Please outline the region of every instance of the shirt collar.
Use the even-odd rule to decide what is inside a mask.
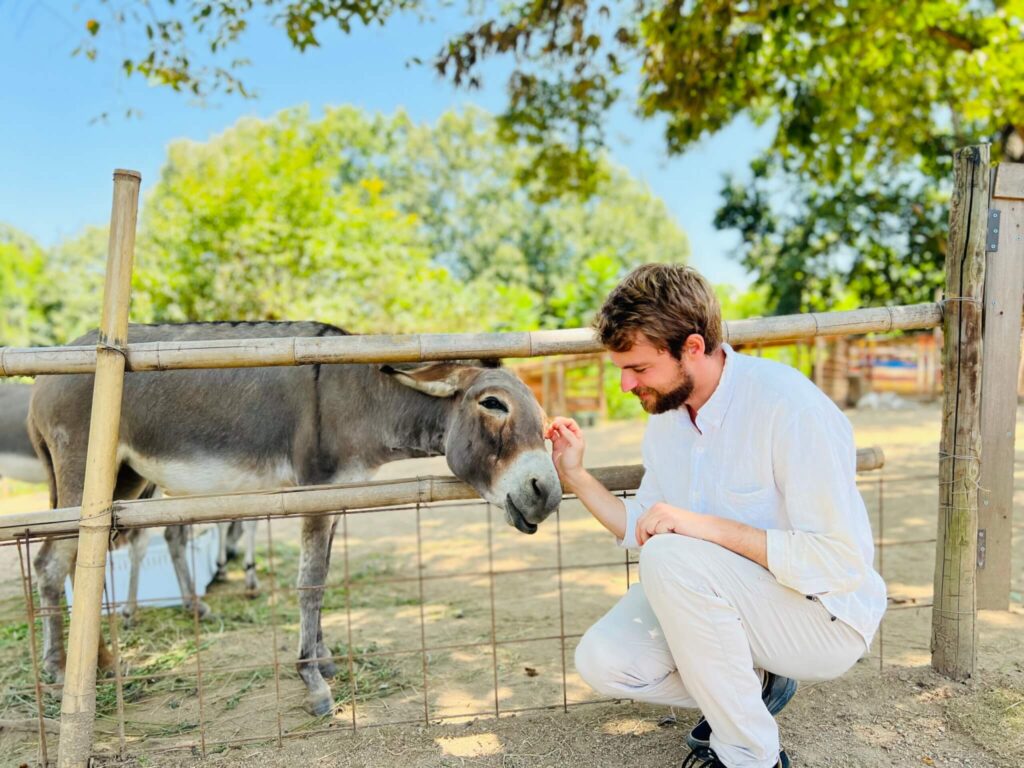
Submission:
[[[697,412],[696,417],[696,426],[703,434],[708,427],[720,428],[736,388],[736,368],[739,361],[739,356],[728,343],[723,342],[721,346],[725,355],[723,371],[718,384],[711,396]],[[689,424],[691,419],[684,405],[678,412],[678,418],[683,422]]]

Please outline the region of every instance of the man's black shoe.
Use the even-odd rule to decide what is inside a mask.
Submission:
[[[796,692],[798,681],[767,672],[762,688],[762,699],[771,715],[775,715],[783,709]],[[702,716],[686,737],[687,745],[695,752],[702,750],[707,751],[710,747],[710,738],[712,730],[710,723]]]
[[[681,768],[728,768],[717,757],[713,751],[709,749],[703,749],[701,750],[693,750],[687,758],[683,761]],[[777,762],[773,768],[790,768],[790,762],[785,750],[780,750]]]

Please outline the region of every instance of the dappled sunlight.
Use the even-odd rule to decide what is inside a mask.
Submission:
[[[613,736],[638,736],[655,731],[658,727],[657,722],[652,719],[646,718],[622,718],[605,722],[600,729],[602,733]]]
[[[500,739],[493,732],[461,737],[438,737],[434,742],[440,747],[444,755],[456,757],[480,757],[499,754],[503,751]]]
[[[1015,610],[1012,609],[1008,611],[982,610],[978,612],[978,622],[981,628],[1016,629],[1019,633],[1022,642],[1024,642],[1024,615],[1019,608]]]

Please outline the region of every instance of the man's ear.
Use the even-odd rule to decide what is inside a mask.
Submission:
[[[391,376],[400,383],[430,396],[443,398],[454,396],[460,389],[464,389],[473,378],[479,373],[479,369],[469,368],[442,362],[443,363],[431,363],[417,368],[406,370],[399,370],[389,365],[380,365],[380,371]]]
[[[694,333],[688,336],[684,342],[683,347],[684,355],[696,358],[704,355],[706,351],[705,341],[702,335]]]

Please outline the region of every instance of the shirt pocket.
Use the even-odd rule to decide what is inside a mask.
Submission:
[[[717,513],[723,517],[745,523],[757,528],[766,529],[777,527],[776,523],[778,502],[776,493],[774,488],[769,487],[752,490],[739,490],[721,489],[719,493],[720,507]]]

